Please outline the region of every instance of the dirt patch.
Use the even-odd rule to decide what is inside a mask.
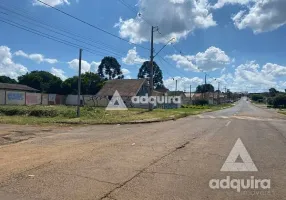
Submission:
[[[0,139],[0,145],[11,144],[11,143],[15,143],[30,139],[35,137],[36,135],[36,134],[30,131],[13,131],[9,134],[3,135],[2,136]]]

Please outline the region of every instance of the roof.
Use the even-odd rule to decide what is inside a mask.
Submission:
[[[0,83],[0,89],[11,90],[27,91],[29,91],[36,92],[40,90],[38,90],[33,88],[26,85],[18,84],[12,84],[4,83]]]
[[[182,91],[168,91],[167,94],[169,96],[181,96],[185,97],[185,93]]]
[[[157,90],[153,90],[152,96],[164,96],[164,93]]]
[[[129,97],[136,96],[143,85],[145,82],[146,84],[146,79],[119,79],[115,80],[110,80],[106,82],[102,89],[98,92],[96,96],[104,97],[109,96],[113,96],[116,90],[118,91],[121,96]]]

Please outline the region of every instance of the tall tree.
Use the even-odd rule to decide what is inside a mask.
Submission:
[[[18,76],[19,84],[23,84],[39,90],[42,92],[51,93],[61,94],[62,91],[61,88],[62,81],[59,77],[55,76],[48,72],[44,71],[33,71],[30,73],[28,73],[19,77]]]
[[[0,76],[0,83],[6,83],[15,84],[18,82],[16,80],[9,78],[11,77],[4,76]]]
[[[154,63],[153,61],[153,72],[154,88],[162,88],[164,87],[163,80],[163,76],[162,72],[160,68],[155,61]],[[145,61],[139,70],[138,77],[139,78],[149,78],[150,76],[150,65],[151,65],[150,61]]]
[[[205,85],[201,85],[197,86],[196,92],[199,93],[214,92],[214,88],[213,85],[209,84],[203,84]]]
[[[274,88],[270,88],[269,90],[269,94],[271,97],[275,97],[279,92]]]
[[[100,64],[98,68],[98,73],[101,78],[109,80],[116,79],[124,79],[124,76],[121,70],[121,66],[115,58],[111,57],[104,57]]]

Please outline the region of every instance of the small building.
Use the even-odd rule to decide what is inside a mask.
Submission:
[[[26,85],[18,84],[12,84],[4,83],[0,83],[0,90],[18,91],[31,92],[39,92],[39,90],[33,88]]]
[[[149,91],[147,79],[118,79],[114,80],[111,80],[107,81],[101,90],[97,93],[95,97],[96,105],[99,106],[106,107],[117,90],[127,107],[134,107],[136,106],[132,104],[131,99],[132,97],[137,96],[144,96],[149,93],[147,92]]]
[[[25,85],[17,84],[0,83],[0,104],[3,105],[25,105],[30,104],[28,105],[37,104],[41,104],[41,94],[35,93],[40,91],[38,90],[33,88]]]

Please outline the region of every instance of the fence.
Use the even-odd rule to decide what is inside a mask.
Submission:
[[[60,105],[65,103],[65,97],[61,95],[53,94],[48,94],[32,93],[20,91],[10,91],[0,90],[0,105]]]
[[[76,106],[78,103],[78,95],[70,95],[66,96],[54,94],[50,94],[32,93],[20,91],[10,91],[0,90],[0,105],[61,105]],[[92,106],[97,107],[106,107],[109,103],[110,99],[107,97],[100,97],[92,95],[81,95],[80,100],[82,105]],[[122,97],[123,100],[127,107],[132,108],[142,108],[147,109],[149,104],[133,104],[130,97]],[[179,105],[167,104],[162,105],[158,105],[154,107],[165,109],[176,108]]]

